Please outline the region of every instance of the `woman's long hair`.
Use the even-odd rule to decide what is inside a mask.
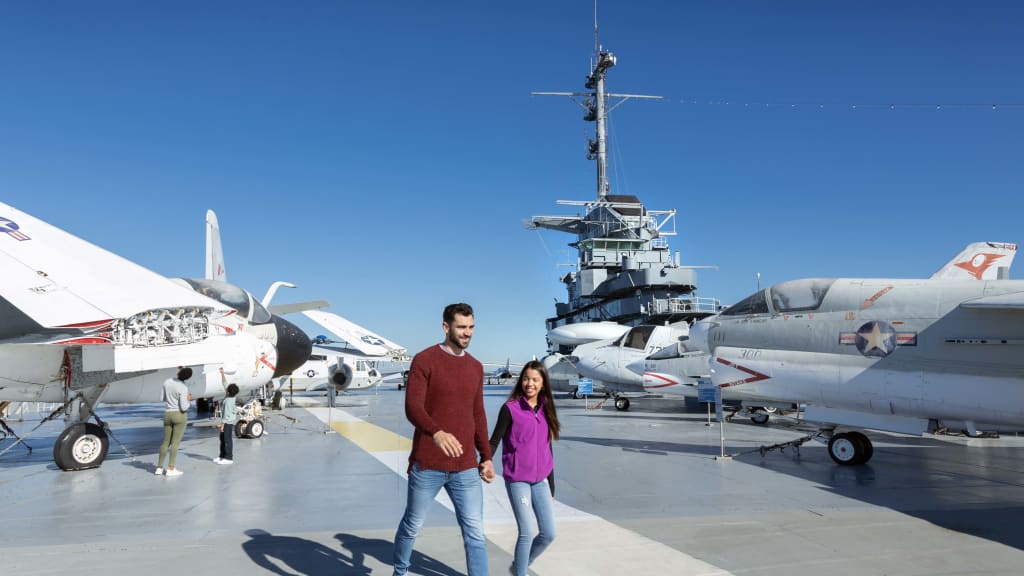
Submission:
[[[554,399],[551,388],[549,374],[541,361],[533,360],[524,365],[521,371],[516,385],[510,394],[509,400],[518,400],[526,395],[523,391],[523,384],[525,380],[527,370],[533,370],[539,373],[542,379],[542,388],[539,395],[543,400],[542,404],[548,425],[550,438],[555,441],[559,439],[560,426],[557,415]]]

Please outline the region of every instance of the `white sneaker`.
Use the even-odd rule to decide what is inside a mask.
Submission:
[[[155,470],[154,474],[157,475],[163,475],[164,473],[164,469],[161,467],[157,467]]]
[[[217,459],[219,460],[215,461],[217,464],[224,465],[229,465],[233,464],[233,460],[225,459]]]
[[[168,469],[166,472],[166,476],[170,477],[173,476],[179,476],[183,474],[183,473],[180,469],[174,468],[176,469]]]
[[[213,458],[213,463],[218,464],[222,463],[222,458],[218,457],[214,459]]]

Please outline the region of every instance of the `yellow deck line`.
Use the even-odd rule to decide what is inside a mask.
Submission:
[[[392,451],[411,451],[412,442],[410,439],[368,422],[362,421],[331,422],[331,428],[369,453]]]

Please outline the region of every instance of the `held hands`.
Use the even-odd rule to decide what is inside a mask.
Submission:
[[[481,478],[487,483],[491,483],[495,476],[495,474],[492,460],[488,460],[480,464],[478,468],[479,468]]]
[[[463,453],[463,448],[460,442],[456,439],[454,435],[441,431],[439,431],[433,435],[434,444],[441,449],[447,457],[460,457]]]

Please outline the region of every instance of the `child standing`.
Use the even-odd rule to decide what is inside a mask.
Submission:
[[[547,371],[541,362],[536,360],[526,363],[508,400],[501,408],[490,441],[492,455],[502,443],[502,466],[506,489],[517,523],[519,534],[515,547],[514,560],[509,572],[518,576],[525,576],[529,565],[548,547],[555,537],[553,509],[554,486],[553,459],[551,442],[558,439],[560,429]],[[534,536],[534,517],[538,528]]]
[[[236,397],[239,392],[239,387],[233,383],[227,386],[227,396],[221,405],[220,444],[220,456],[212,461],[221,465],[228,465],[233,464],[233,447],[234,427],[238,419],[238,412],[236,402]],[[222,379],[225,379],[223,368],[221,368]]]

